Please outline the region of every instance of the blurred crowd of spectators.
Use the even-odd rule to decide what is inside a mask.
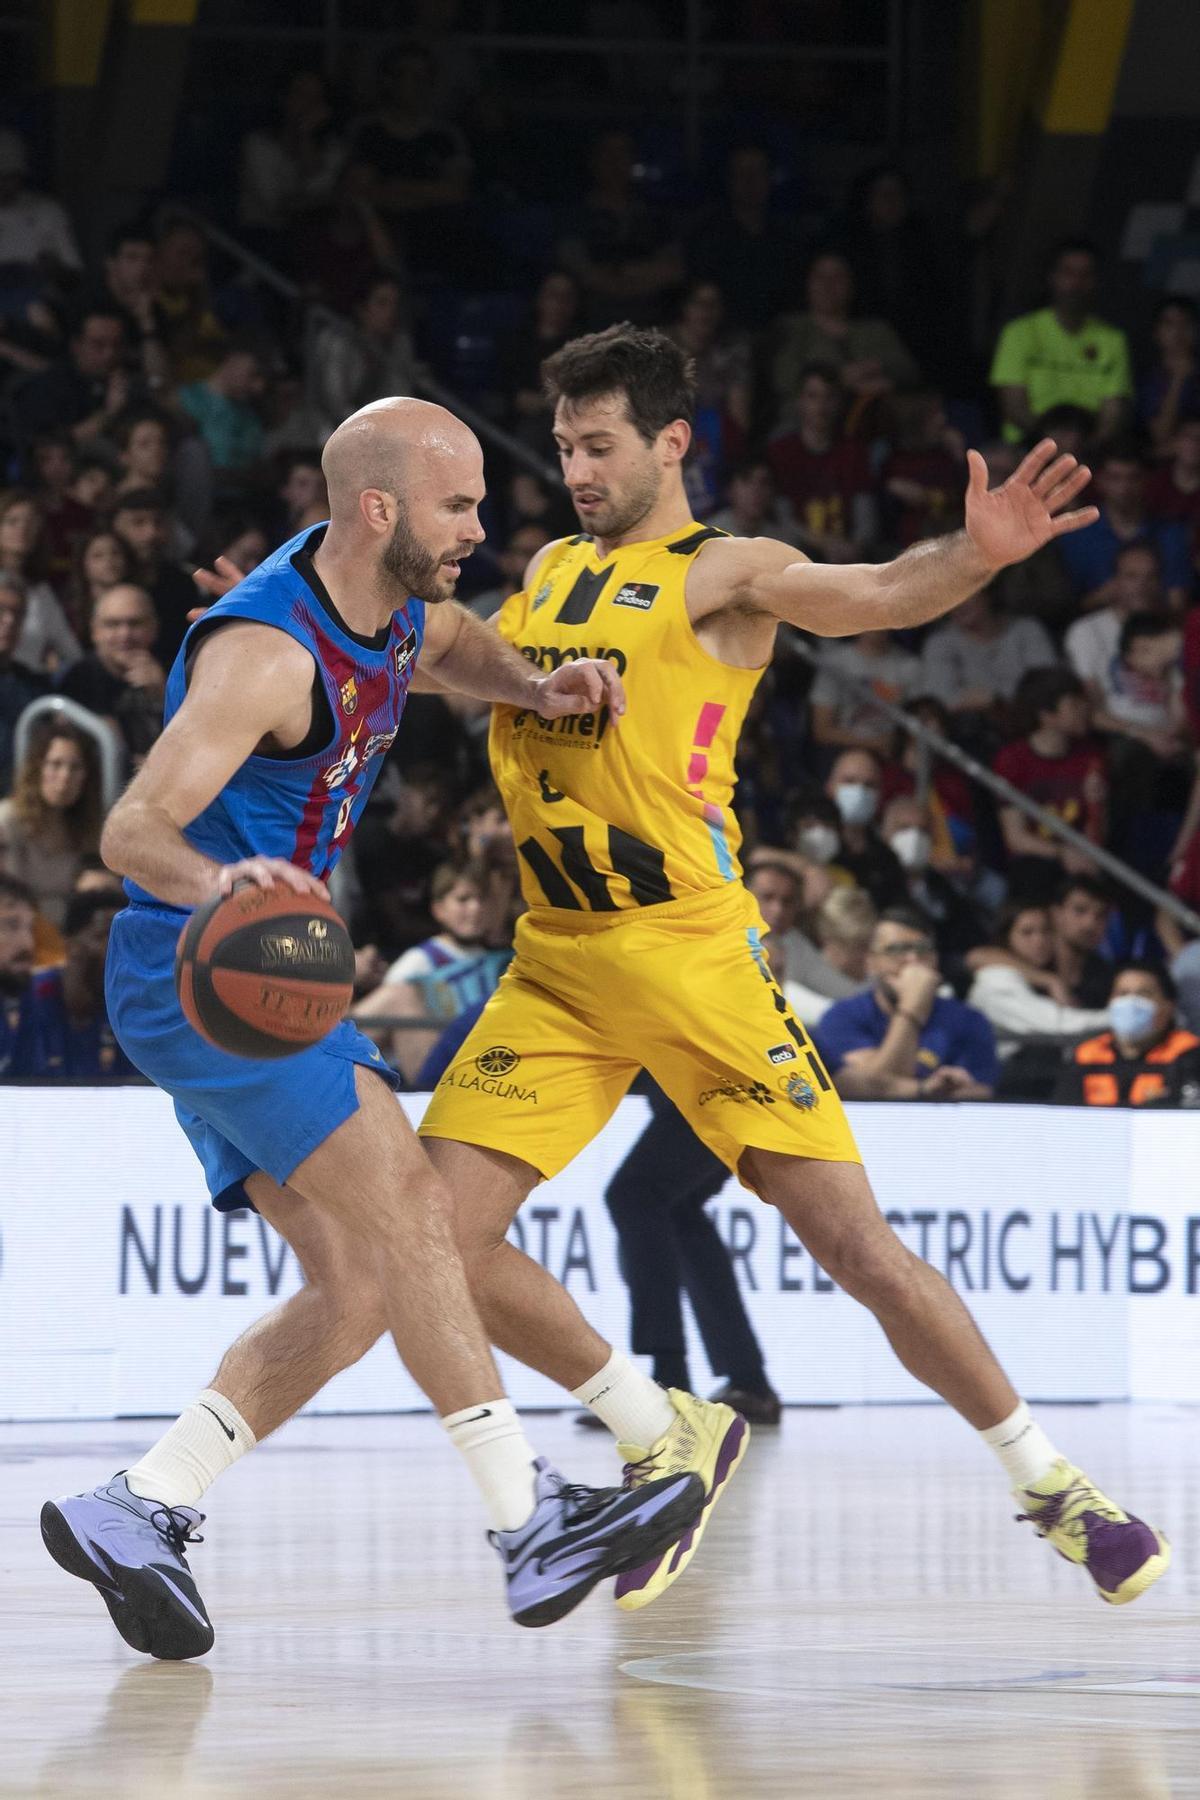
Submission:
[[[0,1075],[129,1074],[104,1025],[95,947],[120,896],[96,858],[105,789],[98,720],[128,773],[158,734],[165,677],[198,599],[189,571],[224,554],[246,571],[290,534],[326,517],[320,443],[346,412],[433,374],[549,468],[554,456],[538,365],[573,334],[626,317],[663,326],[695,357],[700,393],[688,480],[696,514],[736,533],[776,535],[819,560],[880,559],[962,522],[966,445],[978,446],[996,483],[1043,434],[1091,462],[1098,523],[1046,549],[927,630],[818,644],[785,630],[745,729],[738,808],[776,970],[847,1094],[953,1098],[988,1094],[1142,1104],[1197,1097],[1200,1008],[1200,943],[1172,917],[1103,882],[1091,860],[939,761],[928,779],[915,744],[872,699],[904,708],[1099,845],[1200,910],[1200,609],[1195,605],[1200,509],[1200,354],[1195,303],[1165,294],[1144,335],[1105,317],[1100,255],[1082,238],[1053,247],[1038,308],[1000,320],[989,258],[1002,199],[977,193],[957,218],[929,216],[899,167],[866,169],[841,206],[820,211],[767,142],[733,143],[712,189],[670,205],[628,131],[603,130],[588,147],[582,190],[560,212],[521,197],[519,169],[491,170],[479,79],[452,49],[412,41],[379,58],[374,105],[346,117],[323,75],[297,68],[275,113],[242,141],[238,190],[221,196],[213,215],[300,288],[294,305],[213,251],[200,222],[167,199],[133,218],[89,261],[65,208],[38,187],[22,137],[0,129],[0,958]],[[488,777],[482,709],[415,696],[337,889],[359,945],[360,1015],[415,1084],[436,1076],[441,1033],[471,1018],[504,968],[518,903],[511,835]],[[574,522],[560,487],[516,456],[489,450],[488,548],[470,563],[464,600],[486,616],[518,588],[529,556]]]

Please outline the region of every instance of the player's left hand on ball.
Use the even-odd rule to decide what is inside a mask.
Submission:
[[[619,719],[626,709],[624,688],[615,666],[606,659],[579,659],[564,663],[550,675],[537,678],[535,685],[537,690],[536,709],[541,718],[551,718],[598,710],[607,704],[614,719]]]
[[[315,895],[327,902],[331,897],[325,884],[305,871],[280,858],[256,857],[222,867],[218,874],[217,891],[223,896],[230,894],[237,883],[248,880],[264,889],[269,889],[279,882],[301,895]]]

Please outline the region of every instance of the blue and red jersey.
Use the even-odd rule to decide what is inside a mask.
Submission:
[[[326,528],[318,525],[289,540],[192,625],[169,674],[163,721],[168,724],[185,698],[190,660],[201,638],[227,620],[248,619],[285,631],[310,651],[315,664],[313,740],[288,755],[251,754],[213,801],[183,831],[192,847],[222,864],[259,856],[284,859],[325,880],[336,865],[398,730],[424,634],[425,604],[413,598],[393,614],[390,625],[370,638],[351,631],[339,616],[311,561]],[[135,883],[126,882],[126,891],[134,902],[164,904]]]

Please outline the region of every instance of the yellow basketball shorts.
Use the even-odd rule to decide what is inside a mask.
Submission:
[[[827,1161],[861,1162],[844,1110],[807,1033],[794,1016],[770,972],[762,942],[764,928],[756,903],[740,882],[711,893],[618,913],[528,913],[517,925],[515,958],[431,1099],[419,1133],[488,1147],[523,1159],[548,1178],[562,1169],[602,1129],[641,1067],[657,1081],[706,1144],[734,1171],[748,1146]]]

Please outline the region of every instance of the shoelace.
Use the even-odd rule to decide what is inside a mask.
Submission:
[[[600,1489],[564,1482],[558,1485],[557,1491],[565,1505],[571,1518],[583,1520],[594,1516],[610,1503],[613,1489]]]
[[[1054,1530],[1061,1529],[1076,1539],[1087,1534],[1083,1511],[1091,1511],[1115,1523],[1123,1522],[1121,1512],[1088,1482],[1073,1482],[1060,1493],[1048,1498],[1045,1506],[1035,1513],[1023,1513],[1016,1515],[1017,1522],[1032,1522],[1038,1536],[1045,1538]]]
[[[657,1457],[653,1452],[645,1457],[625,1464],[623,1468],[622,1483],[623,1490],[630,1490],[640,1482],[653,1478],[657,1473]]]
[[[185,1546],[202,1543],[204,1539],[194,1528],[204,1521],[205,1514],[196,1515],[194,1519],[184,1513],[164,1506],[154,1508],[149,1516],[151,1523],[165,1539],[176,1554],[183,1557]]]

